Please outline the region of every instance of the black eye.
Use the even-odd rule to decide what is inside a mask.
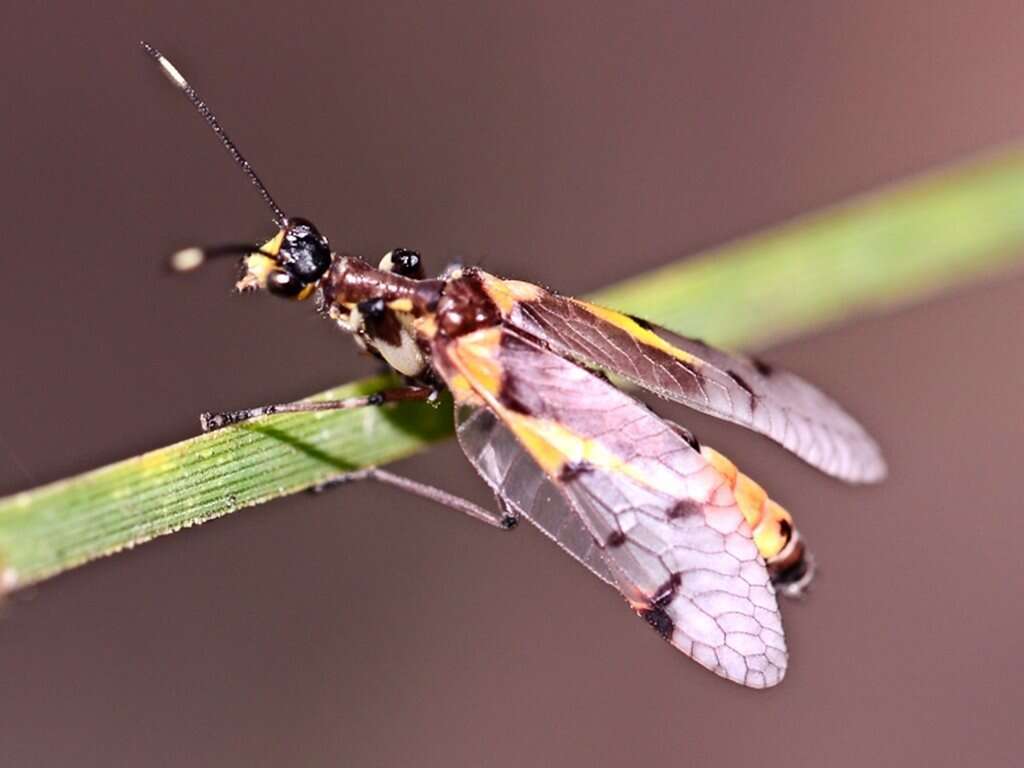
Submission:
[[[288,272],[279,269],[275,269],[268,274],[266,284],[267,290],[274,295],[291,298],[296,296],[303,290],[304,286],[301,281]]]
[[[414,279],[423,279],[425,275],[422,259],[420,254],[415,251],[403,248],[396,248],[390,252],[391,262],[391,272]]]
[[[300,218],[290,218],[278,256],[278,260],[284,268],[302,283],[308,284],[319,280],[331,265],[331,253],[327,239],[323,237],[311,222]]]

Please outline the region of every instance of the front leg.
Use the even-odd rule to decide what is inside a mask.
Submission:
[[[418,385],[408,385],[384,390],[368,395],[337,400],[315,401],[303,401],[262,406],[254,408],[216,413],[206,412],[200,415],[200,419],[203,431],[208,432],[263,416],[286,413],[311,412],[353,409],[370,406],[378,406],[387,403],[414,400],[425,401],[437,396],[436,390],[430,387]]]

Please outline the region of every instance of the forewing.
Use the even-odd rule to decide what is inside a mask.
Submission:
[[[563,546],[622,592],[633,608],[672,644],[718,674],[748,686],[763,687],[777,683],[785,672],[786,654],[780,616],[767,570],[725,479],[665,423],[644,406],[586,370],[504,329],[488,329],[447,343],[434,351],[443,375],[454,381],[456,394],[469,388],[531,457],[537,469],[566,502],[557,514],[576,512],[593,545],[592,551],[560,540]],[[591,551],[604,559],[605,569],[594,568]],[[498,467],[501,462],[476,455],[487,467]],[[549,523],[544,527],[557,538],[558,527]],[[498,476],[499,470],[489,468],[481,474]],[[575,535],[579,527],[566,528]]]
[[[877,444],[853,418],[822,392],[798,377],[749,358],[730,354],[614,311],[538,289],[528,291],[520,287],[525,285],[488,276],[486,283],[492,296],[498,296],[506,323],[538,339],[555,353],[611,372],[671,400],[749,428],[770,437],[812,465],[829,474],[851,482],[872,482],[883,478],[886,468]]]
[[[526,518],[593,573],[614,587],[615,581],[601,550],[579,516],[570,506],[564,495],[542,471],[508,429],[488,409],[462,406],[456,412],[456,433],[464,453],[488,485],[513,511]]]

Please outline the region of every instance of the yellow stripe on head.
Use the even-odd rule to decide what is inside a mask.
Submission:
[[[249,254],[244,258],[245,273],[236,283],[236,290],[241,292],[266,288],[269,273],[278,266],[274,257],[279,251],[285,235],[285,230],[281,229],[277,234],[260,247],[260,251]]]
[[[286,233],[286,229],[280,229],[277,234],[261,246],[260,250],[266,253],[276,256],[279,251]]]
[[[244,258],[244,275],[236,282],[236,290],[241,292],[266,288],[269,273],[277,267],[275,259],[259,253],[253,253]]]

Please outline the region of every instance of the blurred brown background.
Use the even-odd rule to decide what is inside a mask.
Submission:
[[[167,252],[194,242],[258,238],[271,232],[266,210],[205,127],[136,47],[141,36],[161,47],[198,86],[288,211],[314,219],[339,248],[375,257],[397,244],[420,248],[435,268],[457,258],[578,294],[1024,132],[1024,13],[1019,2],[937,3],[554,3],[258,2],[241,4],[23,3],[6,8],[0,57],[3,266],[0,288],[0,493],[10,493],[196,434],[198,412],[294,398],[371,370],[347,341],[303,307],[229,294],[231,266],[173,280],[159,269]],[[721,681],[670,649],[626,610],[618,597],[529,528],[508,536],[376,486],[259,507],[91,565],[8,600],[0,625],[0,760],[4,766],[209,765],[814,765],[1018,765],[1024,740],[1018,722],[1024,701],[1020,467],[1023,279],[1017,277],[776,347],[767,356],[823,385],[869,425],[887,450],[892,477],[882,488],[848,489],[741,431],[689,419],[791,507],[822,565],[811,599],[784,607],[792,658],[785,684],[761,695]],[[480,493],[480,483],[451,444],[402,468],[462,493]]]

